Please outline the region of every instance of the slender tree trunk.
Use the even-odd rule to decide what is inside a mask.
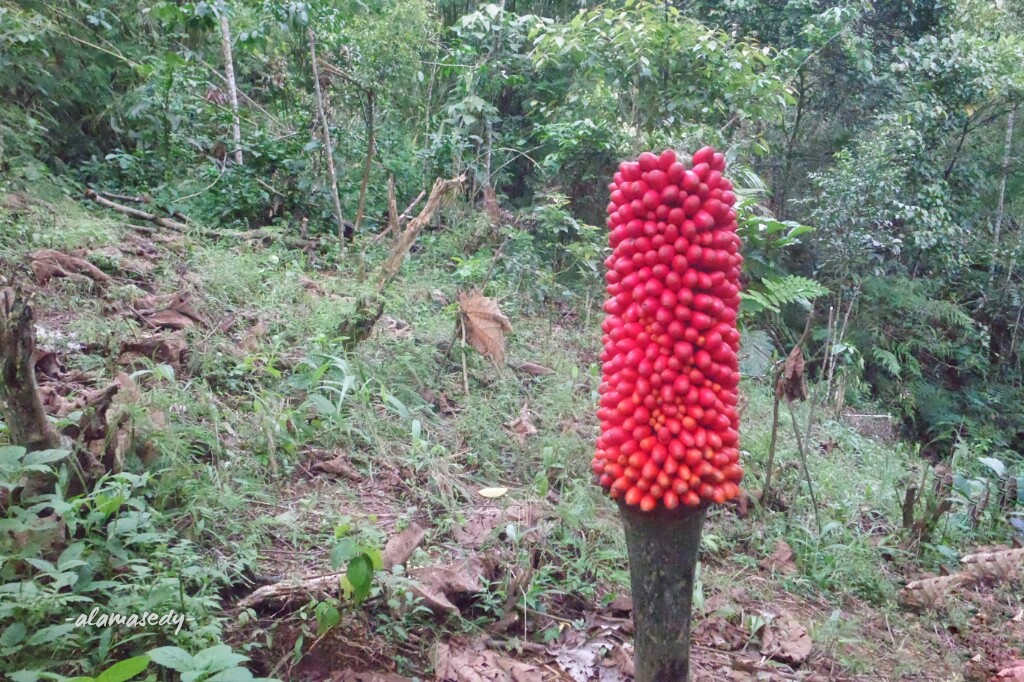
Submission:
[[[357,213],[354,224],[354,229],[358,232],[365,209],[365,201],[375,148],[375,92],[371,89],[366,89],[367,105],[366,124],[367,132],[367,152],[360,189]]]
[[[234,161],[239,165],[243,165],[243,155],[241,145],[241,135],[237,87],[233,63],[232,43],[230,27],[226,4],[222,3],[220,7],[219,16],[221,30],[222,46],[225,74],[233,116],[232,130],[234,146]]]
[[[320,84],[315,45],[315,35],[312,29],[308,29],[308,34],[317,110],[322,130],[322,137],[327,159],[332,198],[336,220],[341,253],[344,254],[346,249],[345,226],[340,200],[329,126],[325,111],[322,92]]]
[[[1008,114],[1006,134],[1001,171],[1000,189],[995,220],[993,239],[993,253],[990,268],[990,278],[994,274],[998,255],[1002,224],[1005,211],[1005,198],[1007,179],[1010,165],[1016,109],[1012,109]]]

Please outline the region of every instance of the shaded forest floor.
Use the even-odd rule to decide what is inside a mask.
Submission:
[[[241,241],[134,226],[53,192],[50,196],[8,195],[0,212],[0,272],[35,295],[39,348],[37,371],[50,413],[61,421],[86,408],[84,395],[121,377],[128,430],[120,429],[124,470],[154,474],[145,497],[161,514],[163,529],[194,547],[184,589],[207,597],[190,603],[195,643],[226,641],[253,658],[255,672],[290,680],[629,680],[631,654],[627,564],[615,507],[592,485],[589,464],[597,423],[593,415],[598,376],[599,298],[538,281],[514,253],[506,256],[487,290],[511,322],[506,365],[498,367],[456,339],[457,293],[483,281],[498,243],[484,217],[454,210],[420,238],[371,337],[347,354],[336,331],[385,254],[385,246],[369,245],[364,267],[330,253],[287,249],[279,240]],[[940,527],[924,552],[909,549],[901,525],[901,498],[908,482],[921,479],[924,466],[870,405],[852,405],[843,416],[826,415],[807,446],[822,526],[819,533],[786,413],[779,440],[778,485],[785,502],[774,510],[713,509],[704,536],[695,612],[694,671],[695,680],[987,680],[1024,654],[1024,611],[1019,582],[996,580],[950,593],[939,608],[912,612],[898,603],[906,583],[940,569],[989,541],[982,527],[971,541]],[[770,438],[772,397],[767,381],[750,378],[743,381],[743,443],[748,490],[760,487]],[[382,561],[366,600],[337,590],[346,561],[362,553]],[[326,575],[309,590],[284,595],[282,585]],[[110,279],[102,282],[74,259],[86,260]]]

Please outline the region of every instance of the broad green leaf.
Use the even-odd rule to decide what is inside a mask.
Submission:
[[[196,669],[213,672],[236,666],[239,664],[249,660],[249,658],[243,655],[234,653],[229,645],[222,644],[211,647],[197,653],[193,659],[193,664]]]
[[[371,558],[365,554],[362,554],[353,558],[349,563],[346,576],[351,584],[353,592],[353,597],[356,603],[362,602],[369,594],[372,584],[373,567]]]
[[[360,552],[358,545],[353,539],[346,538],[339,541],[334,547],[331,552],[330,559],[330,564],[333,570],[337,570]]]
[[[211,677],[207,678],[205,682],[250,682],[254,680],[252,673],[248,669],[239,667],[233,667],[222,671]]]
[[[66,635],[74,629],[73,623],[64,623],[43,628],[33,633],[27,642],[27,646],[38,646],[56,641]]]
[[[186,651],[178,647],[170,646],[165,646],[154,649],[148,652],[150,659],[158,665],[180,672],[190,671],[195,669],[193,657]]]
[[[145,655],[140,655],[120,662],[108,668],[96,677],[96,682],[124,682],[136,676],[146,670],[150,662],[150,658]]]
[[[21,643],[24,639],[27,633],[27,628],[22,622],[14,622],[9,625],[0,636],[0,647],[13,647]]]
[[[980,457],[979,461],[993,471],[1000,478],[1006,475],[1006,466],[1001,460],[991,457]]]
[[[66,458],[70,453],[70,451],[61,449],[55,449],[51,450],[44,450],[36,451],[26,454],[23,460],[25,465],[40,465],[55,462]]]

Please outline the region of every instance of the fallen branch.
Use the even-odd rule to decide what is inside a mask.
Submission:
[[[105,207],[116,211],[130,217],[151,222],[161,227],[175,231],[184,232],[188,230],[188,226],[183,223],[134,208],[122,205],[114,202],[102,196],[94,190],[90,189],[85,192],[86,197]]]
[[[147,195],[133,196],[98,190],[97,193],[102,196],[108,199],[131,203],[150,203],[153,199]]]
[[[297,582],[286,581],[264,586],[259,588],[238,603],[241,609],[250,608],[266,603],[287,603],[298,600],[305,602],[312,596],[329,596],[338,592],[340,578],[345,574],[344,571],[303,579]]]

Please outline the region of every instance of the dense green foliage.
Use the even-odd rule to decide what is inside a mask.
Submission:
[[[585,477],[588,437],[565,426],[522,462],[503,449],[502,417],[521,408],[518,381],[483,382],[489,401],[468,402],[450,434],[416,392],[446,371],[449,306],[429,299],[442,287],[484,286],[523,316],[546,313],[582,327],[569,341],[596,348],[608,181],[620,161],[643,150],[711,144],[726,149],[739,200],[747,286],[741,320],[750,341],[747,373],[760,376],[799,339],[813,302],[807,371],[820,387],[814,397],[832,415],[875,404],[893,412],[923,458],[955,468],[954,522],[927,549],[936,562],[960,534],[1000,537],[1002,519],[977,519],[981,502],[1017,487],[1004,506],[1024,498],[1024,119],[1024,4],[1019,0],[801,1],[507,0],[500,3],[430,0],[144,2],[0,0],[0,194],[45,192],[78,199],[86,187],[150,198],[147,210],[189,218],[193,227],[321,237],[332,245],[317,261],[275,244],[271,261],[247,252],[237,259],[204,245],[181,257],[200,274],[215,312],[226,315],[254,301],[265,311],[289,309],[266,344],[237,362],[219,351],[195,352],[188,387],[152,368],[151,410],[191,406],[159,445],[176,488],[141,468],[107,477],[86,495],[64,499],[61,490],[34,506],[9,508],[4,533],[24,532],[42,509],[72,514],[77,541],[48,562],[22,546],[5,558],[0,582],[21,587],[16,600],[0,604],[0,619],[16,615],[26,627],[0,629],[0,656],[16,668],[44,669],[53,642],[61,641],[63,673],[94,673],[121,657],[151,653],[156,664],[220,645],[227,619],[216,611],[224,592],[250,574],[259,540],[220,515],[246,506],[244,489],[306,447],[400,448],[437,507],[451,513],[464,490],[509,471],[540,486],[564,486],[565,545],[575,554],[571,566],[537,583],[583,585],[621,575],[621,564],[596,576],[587,566],[607,549],[577,539],[601,536],[586,520],[595,502],[566,481]],[[351,277],[337,293],[350,300],[370,286],[361,278],[387,256],[373,236],[387,226],[389,178],[394,180],[399,212],[439,177],[469,176],[465,203],[442,218],[458,229],[423,233],[422,286],[388,299],[388,309],[429,320],[425,334],[399,349],[377,339],[362,358],[342,357],[333,305],[302,307],[304,269]],[[94,603],[121,608],[216,614],[179,636],[115,642],[53,622],[55,609]],[[0,220],[0,262],[13,264],[17,248],[101,246],[118,241],[110,224],[48,227],[31,211]],[[824,589],[840,583],[867,600],[891,596],[893,585],[873,562],[877,546],[849,543],[851,560],[825,555],[794,581]],[[595,356],[582,352],[562,363],[572,380],[543,387],[531,397],[552,410],[551,422],[586,419]],[[332,192],[315,93],[309,38],[314,35],[343,217],[358,225],[347,257],[338,252]],[[381,538],[362,528],[336,559],[355,577],[353,604],[365,598]],[[222,16],[230,27],[243,163],[235,162],[229,87],[224,76]],[[897,466],[833,423],[836,442],[884,469],[884,486],[907,483]],[[28,465],[56,467],[60,460],[34,463],[16,444],[0,447],[0,484],[13,489]],[[307,644],[338,623],[335,606],[312,606],[300,616]],[[218,462],[238,455],[239,439],[259,453],[258,469],[219,479]],[[860,500],[842,499],[826,510],[826,535],[845,533]],[[104,317],[79,329],[87,347],[103,347],[120,330]],[[892,494],[864,476],[856,493],[895,516]],[[229,562],[204,550],[208,531],[236,551]],[[220,394],[244,415],[242,435],[229,431]],[[233,672],[244,659],[217,647],[218,660]],[[759,425],[750,449],[760,458],[768,440]],[[261,517],[268,538],[288,524]],[[492,190],[503,212],[495,218],[470,207],[492,208]],[[401,624],[388,621],[379,628],[400,639]],[[815,557],[823,539],[807,531]],[[146,583],[124,579],[134,569]]]

